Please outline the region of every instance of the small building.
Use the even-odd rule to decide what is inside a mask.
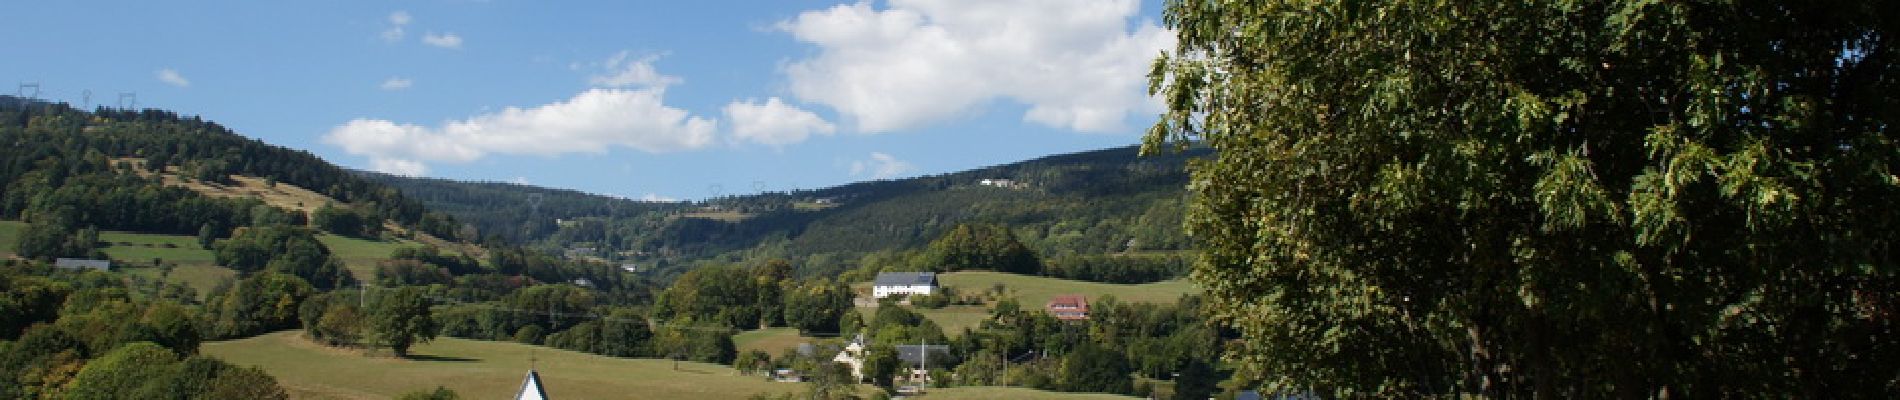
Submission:
[[[1058,295],[1052,297],[1046,306],[1047,311],[1057,319],[1067,321],[1089,320],[1088,304],[1084,295]]]
[[[521,387],[514,399],[519,400],[545,400],[549,398],[542,387],[538,374],[535,370],[530,369],[527,374]]]
[[[836,355],[832,359],[833,362],[845,364],[849,366],[854,377],[860,382],[864,381],[863,369],[866,346],[864,335],[859,333]]]
[[[899,345],[895,347],[900,364],[907,366],[904,370],[908,372],[906,378],[908,382],[925,383],[930,382],[929,371],[930,366],[947,367],[950,360],[950,348],[946,345]],[[933,362],[937,364],[928,364]]]
[[[930,295],[934,293],[937,287],[936,272],[885,272],[878,275],[874,281],[873,290],[873,298],[881,299],[894,295]]]
[[[108,260],[65,258],[56,258],[54,265],[56,268],[74,270],[82,270],[89,269],[101,271],[109,271],[112,263]]]
[[[790,368],[781,368],[773,371],[771,377],[774,381],[784,383],[795,383],[804,382],[807,380],[805,376]]]

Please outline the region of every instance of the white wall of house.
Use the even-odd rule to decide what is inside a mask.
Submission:
[[[899,294],[912,295],[930,295],[934,293],[935,285],[910,285],[888,286],[881,285],[874,286],[873,297],[880,299]]]

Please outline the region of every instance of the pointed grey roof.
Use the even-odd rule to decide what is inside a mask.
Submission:
[[[544,400],[548,399],[542,386],[537,372],[531,369],[527,374],[523,384],[517,395],[513,398],[517,400]]]
[[[921,285],[936,285],[936,274],[933,272],[884,272],[877,275],[874,285],[879,286],[898,286]]]

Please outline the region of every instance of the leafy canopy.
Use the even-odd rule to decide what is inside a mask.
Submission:
[[[1894,335],[1896,303],[1900,147],[1890,130],[1900,90],[1899,3],[1842,1],[1399,1],[1389,2],[1172,0],[1165,5],[1164,22],[1178,32],[1177,46],[1157,59],[1149,79],[1169,109],[1146,137],[1146,153],[1195,143],[1214,148],[1214,157],[1193,163],[1188,228],[1204,254],[1193,274],[1207,290],[1212,317],[1244,336],[1229,354],[1246,376],[1274,387],[1346,396],[1445,394],[1557,397],[1853,397],[1900,391]]]

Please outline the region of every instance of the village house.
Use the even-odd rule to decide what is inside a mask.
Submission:
[[[950,348],[946,345],[900,345],[895,346],[900,364],[905,365],[908,372],[907,381],[926,385],[930,380],[928,371],[930,366],[945,367],[950,358]],[[933,359],[935,364],[930,364]]]
[[[850,367],[851,372],[858,382],[864,382],[863,372],[864,358],[866,348],[864,335],[859,333],[833,358],[833,362],[845,364]]]
[[[873,285],[873,298],[880,299],[895,295],[930,295],[934,293],[938,286],[935,272],[887,272],[878,274]]]
[[[1056,295],[1046,304],[1046,310],[1058,320],[1072,321],[1089,320],[1088,304],[1084,295]]]

